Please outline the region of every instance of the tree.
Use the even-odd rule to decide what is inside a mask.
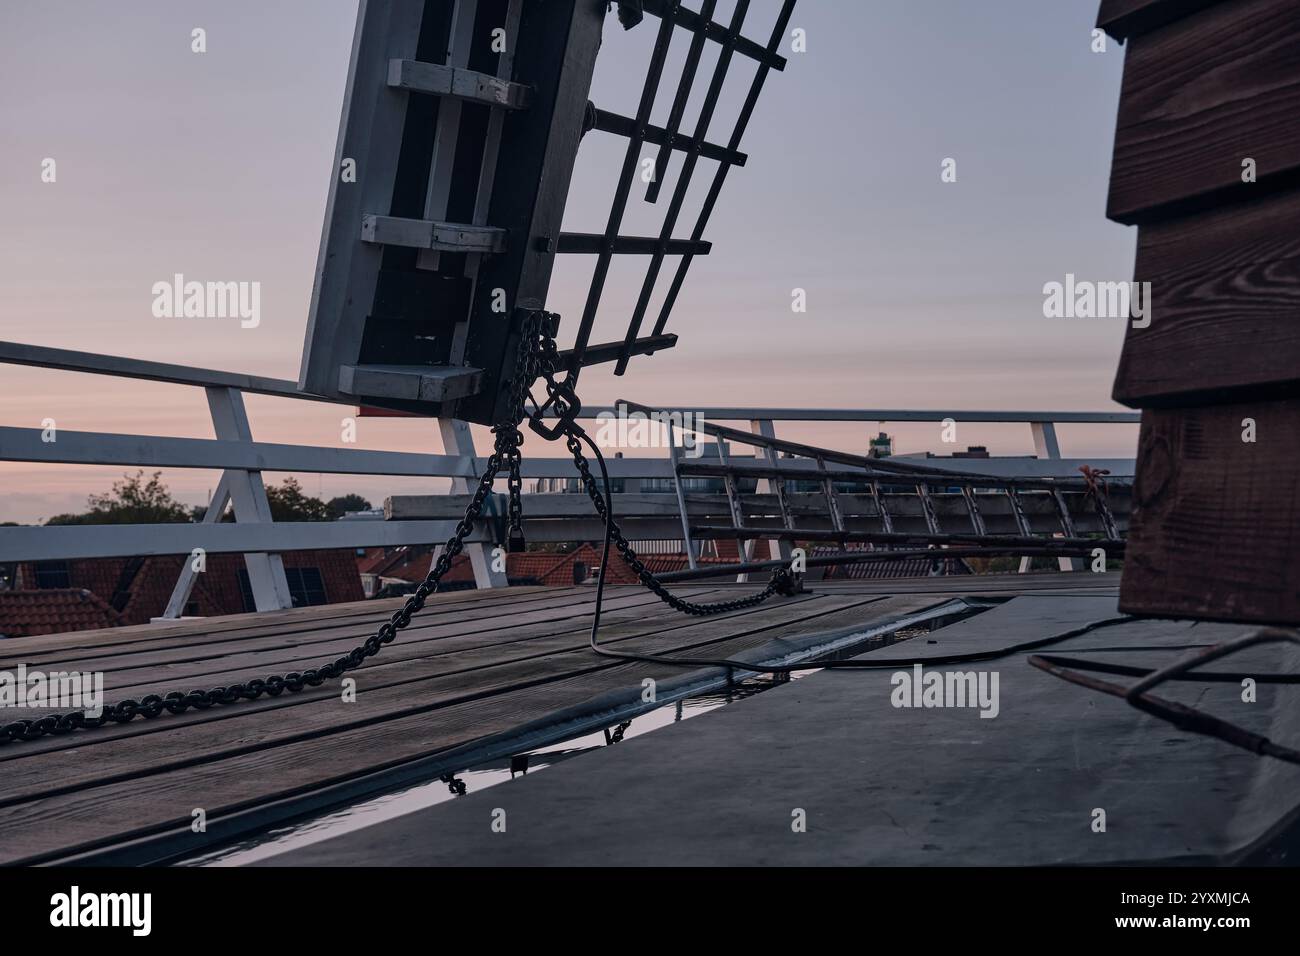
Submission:
[[[109,494],[87,496],[88,509],[86,513],[57,515],[47,520],[46,525],[185,523],[192,521],[190,508],[175,500],[160,479],[160,472],[154,472],[146,481],[142,469],[134,475],[125,475],[122,481],[114,483]]]
[[[370,510],[372,506],[368,500],[361,496],[354,493],[336,497],[330,500],[327,504],[331,517],[337,519],[343,517],[345,513]]]
[[[292,477],[287,477],[280,486],[267,486],[266,491],[273,520],[278,521],[327,521],[332,519],[329,507],[325,502],[318,498],[305,495],[299,482]]]

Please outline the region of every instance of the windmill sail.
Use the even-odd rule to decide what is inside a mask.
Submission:
[[[597,362],[615,362],[621,375],[631,358],[675,345],[666,325],[692,261],[711,249],[702,236],[730,167],[744,163],[739,143],[767,74],[786,65],[777,51],[795,0],[785,0],[765,44],[744,35],[749,0],[739,0],[725,23],[713,19],[716,0],[704,0],[698,13],[668,0],[643,0],[615,4],[618,23],[643,35],[651,53],[637,112],[632,117],[604,110],[591,101],[592,79],[610,5],[602,0],[363,0],[359,12],[299,383],[304,391],[391,408],[491,424],[501,415],[522,317],[546,307],[554,261],[560,255],[592,255],[596,265],[567,363],[573,371]],[[626,138],[627,146],[606,226],[602,233],[568,233],[562,226],[580,143],[591,132]],[[649,265],[623,340],[598,345],[590,342],[612,258],[642,256]],[[721,90],[733,62],[744,57],[758,64],[749,92],[724,144],[709,139]],[[621,228],[644,162],[652,162],[654,173],[642,199],[653,204],[669,194],[659,235],[625,236]],[[688,44],[666,124],[650,122],[673,42]],[[687,187],[702,164],[714,166],[709,193],[688,237],[677,233]],[[706,44],[719,47],[694,129],[680,128]],[[661,277],[668,288],[661,307],[651,314],[648,304]]]

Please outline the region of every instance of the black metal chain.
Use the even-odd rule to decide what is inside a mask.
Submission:
[[[519,425],[527,416],[531,389],[537,378],[545,378],[562,418],[567,408],[562,398],[555,399],[555,390],[572,395],[572,380],[558,387],[553,378],[559,363],[551,315],[536,311],[523,321],[507,411],[499,425],[493,426],[494,448],[471,501],[426,578],[399,609],[367,639],[342,657],[309,669],[200,690],[152,694],[107,705],[97,717],[76,711],[0,724],[0,744],[126,723],[139,716],[151,719],[166,713],[177,714],[258,698],[298,692],[341,677],[375,655],[409,625],[413,616],[421,611],[463,549],[503,467],[507,468],[509,545],[512,550],[523,550],[521,452],[524,439]],[[645,567],[615,524],[614,533],[619,553],[641,583],[674,608],[690,615],[706,615],[752,607],[779,593],[793,593],[798,587],[789,571],[781,568],[762,592],[738,600],[697,605],[672,595]],[[564,434],[584,486],[602,520],[606,520],[607,510],[576,437],[583,432],[569,416],[555,435]],[[541,419],[536,410],[531,417],[535,426]]]
[[[689,615],[704,616],[729,612],[757,606],[777,594],[789,595],[798,593],[799,585],[789,568],[778,568],[763,590],[747,597],[726,601],[702,604],[687,601],[673,594],[645,566],[615,521],[608,516],[605,498],[601,493],[582,448],[580,439],[585,433],[573,418],[577,410],[571,406],[573,382],[571,374],[561,386],[553,380],[560,361],[553,336],[542,336],[537,355],[538,373],[548,384],[548,403],[563,422],[561,431],[578,472],[581,483],[602,522],[608,524],[611,538],[619,555],[641,584],[674,609]],[[554,433],[544,429],[534,429],[549,437]]]
[[[645,566],[622,532],[615,520],[609,520],[611,538],[620,557],[638,579],[641,584],[674,609],[690,615],[703,616],[745,609],[762,603],[777,594],[791,595],[798,592],[798,584],[789,568],[778,568],[764,589],[746,597],[725,601],[701,604],[687,601],[670,592]],[[603,523],[608,519],[604,497],[600,492],[576,433],[569,431],[566,440],[566,446],[572,456],[584,488]]]

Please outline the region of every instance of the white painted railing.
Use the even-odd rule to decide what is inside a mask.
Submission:
[[[466,492],[486,461],[475,453],[468,428],[461,422],[440,421],[445,455],[255,442],[243,401],[244,392],[316,402],[332,401],[303,391],[291,381],[0,341],[0,362],[177,384],[205,389],[217,438],[199,439],[59,430],[56,442],[43,441],[41,429],[0,425],[0,461],[220,470],[223,475],[202,524],[0,527],[0,562],[171,554],[243,552],[258,611],[291,606],[279,551],[429,544],[446,539],[456,526],[452,520],[410,521],[272,522],[261,475],[263,471],[282,472],[441,477],[452,479],[452,492]],[[1133,475],[1133,459],[1062,459],[1055,433],[1056,423],[1136,423],[1138,413],[938,410],[676,407],[672,410],[712,422],[747,421],[755,434],[773,436],[777,422],[965,422],[1030,424],[1037,458],[927,459],[927,466],[978,471],[1004,477],[1077,477],[1080,463],[1109,469],[1116,478]],[[610,458],[610,473],[615,479],[673,479],[674,469],[667,450],[662,458]],[[524,478],[572,478],[570,459],[529,455],[523,462]],[[503,586],[504,577],[491,571],[485,536],[480,532],[469,549],[479,586]],[[166,615],[179,616],[194,580],[188,570],[178,583]],[[793,478],[816,473],[816,465],[808,461],[775,459]],[[614,413],[614,408],[590,407],[583,409],[584,420]],[[561,525],[539,540],[567,540]],[[234,524],[218,520],[233,502]]]

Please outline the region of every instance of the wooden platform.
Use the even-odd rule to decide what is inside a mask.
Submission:
[[[929,634],[870,650],[861,659],[883,665],[879,671],[824,670],[711,710],[491,787],[471,781],[469,794],[349,830],[308,834],[255,862],[263,866],[742,866],[1294,865],[1300,850],[1300,768],[1173,727],[1116,699],[1067,683],[1029,665],[1021,643],[1072,634],[1046,651],[1101,664],[1155,668],[1255,629],[1247,625],[1118,618],[1113,591],[1086,595],[1025,595]],[[1257,699],[1246,703],[1237,682],[1174,682],[1158,692],[1281,742],[1294,742],[1300,727],[1294,687],[1260,682]],[[996,720],[961,706],[899,708],[894,702],[895,674],[908,675],[916,658],[929,673],[973,672],[999,675]],[[1275,644],[1240,653],[1221,665],[1261,675],[1295,673],[1300,648]],[[951,665],[955,655],[983,655],[980,662]],[[509,822],[504,834],[489,826],[495,815]],[[791,827],[800,814],[806,829]]]
[[[0,747],[0,863],[149,862],[186,854],[277,823],[419,779],[614,723],[628,708],[643,710],[642,680],[657,680],[660,704],[727,676],[720,669],[694,671],[614,661],[591,654],[587,646],[593,588],[453,592],[436,598],[394,643],[356,672],[357,700],[344,704],[336,684],[301,693]],[[368,636],[399,602],[369,602],[264,614],[0,641],[0,669],[103,671],[107,701],[204,687],[303,668],[339,656]],[[1083,573],[816,584],[814,592],[731,614],[697,619],[674,612],[641,588],[615,587],[608,592],[602,639],[624,650],[703,657],[755,654],[762,660],[789,658],[872,628],[890,629],[962,595],[1101,593],[1115,588],[1117,576]],[[698,601],[749,594],[752,586],[718,583],[677,588],[678,593]],[[206,833],[191,830],[196,809],[206,814]],[[42,712],[5,710],[6,720]]]

